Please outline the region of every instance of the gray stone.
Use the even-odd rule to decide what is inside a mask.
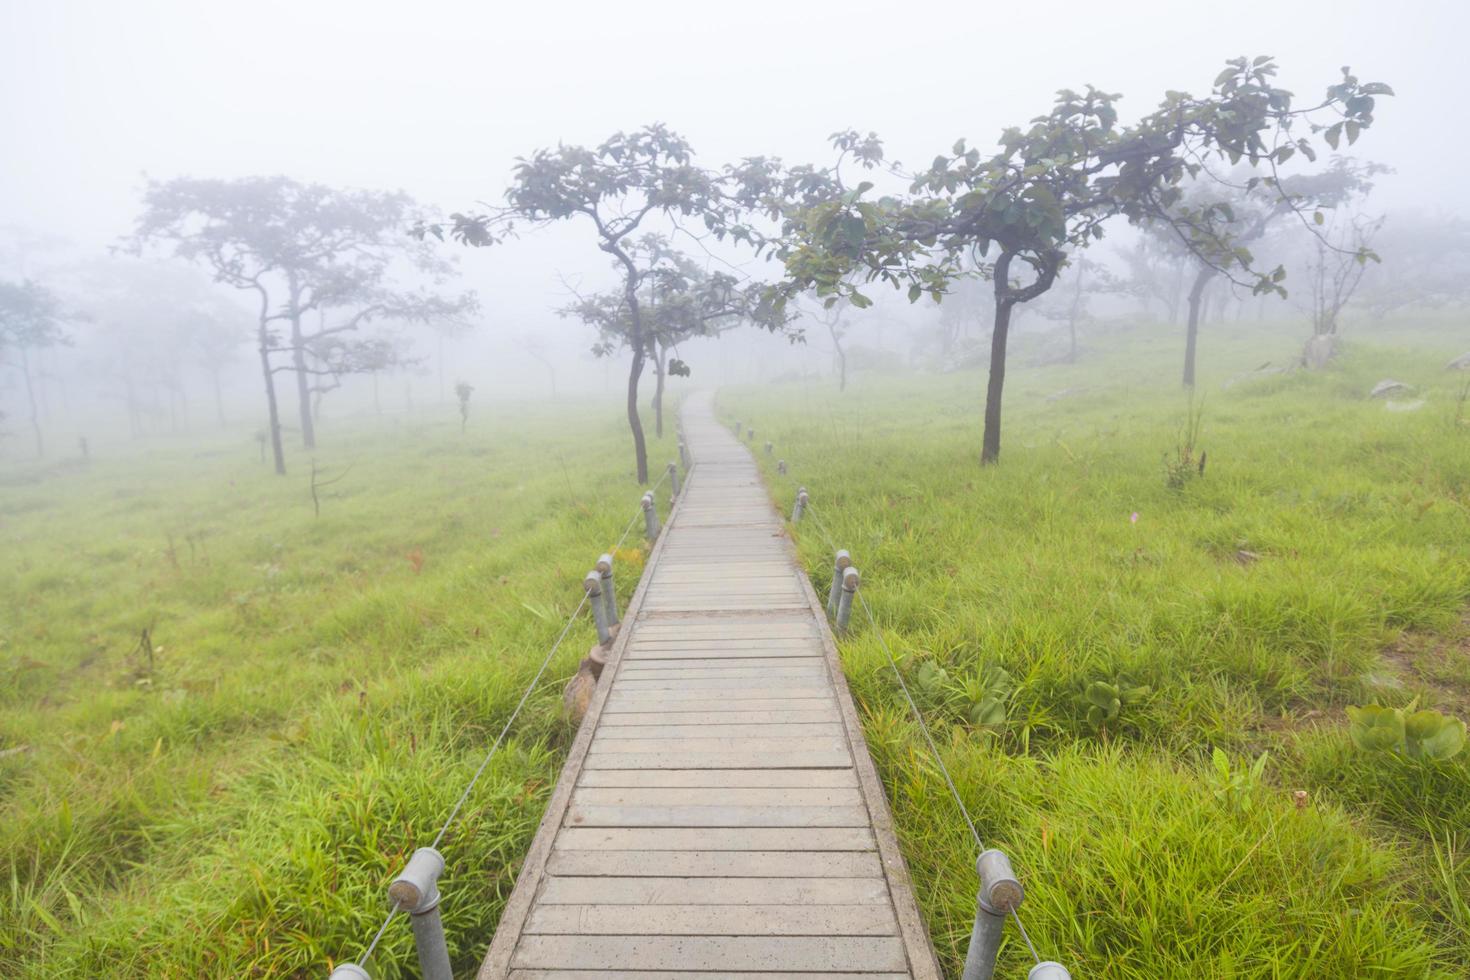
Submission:
[[[1369,398],[1378,398],[1393,394],[1406,393],[1412,390],[1411,386],[1392,379],[1385,379],[1375,385],[1369,394]]]

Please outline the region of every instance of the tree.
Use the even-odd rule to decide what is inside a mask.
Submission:
[[[848,191],[835,166],[824,180],[806,175],[762,179],[769,211],[782,217],[782,232],[772,245],[787,269],[781,292],[789,297],[811,288],[828,297],[848,296],[857,307],[872,302],[859,291],[860,282],[880,281],[907,288],[911,302],[927,293],[938,300],[955,280],[969,274],[962,260],[975,255],[990,262],[983,271],[991,283],[995,306],[981,460],[989,464],[999,459],[1007,339],[1014,309],[1049,291],[1069,249],[1083,248],[1104,236],[1106,223],[1119,216],[1134,224],[1165,222],[1194,254],[1259,292],[1280,291],[1284,271],[1258,272],[1246,247],[1231,244],[1214,211],[1180,210],[1181,182],[1220,160],[1263,168],[1271,177],[1293,154],[1316,158],[1310,138],[1294,136],[1294,127],[1308,128],[1335,148],[1344,135],[1351,144],[1371,122],[1376,96],[1392,94],[1387,85],[1361,82],[1347,70],[1319,104],[1295,109],[1292,94],[1273,85],[1276,63],[1265,57],[1230,60],[1204,99],[1170,91],[1157,109],[1129,127],[1117,124],[1116,96],[1091,87],[1080,93],[1063,89],[1050,113],[1001,134],[1001,151],[987,158],[961,140],[911,179],[909,197],[869,198],[870,181]],[[874,167],[882,160],[881,145],[844,133],[833,139],[838,150]]]
[[[0,280],[0,359],[21,373],[37,457],[44,456],[44,441],[39,418],[32,358],[37,351],[70,343],[63,326],[70,318],[63,309],[61,301],[53,292],[37,282],[27,279],[19,282]]]
[[[1198,334],[1205,292],[1231,257],[1226,253],[1260,241],[1278,219],[1312,209],[1314,224],[1321,226],[1325,220],[1323,213],[1371,191],[1373,176],[1386,169],[1376,164],[1361,165],[1349,158],[1337,157],[1329,168],[1319,172],[1289,176],[1283,179],[1239,176],[1234,180],[1214,178],[1197,180],[1186,189],[1173,209],[1177,221],[1209,220],[1210,227],[1185,254],[1195,271],[1189,291],[1183,378],[1184,387],[1195,386]],[[1174,226],[1156,222],[1148,226],[1154,234],[1177,246],[1180,240]],[[1326,246],[1324,238],[1313,236],[1319,245]]]
[[[1178,322],[1180,306],[1184,296],[1185,280],[1191,255],[1189,251],[1177,238],[1156,234],[1146,234],[1139,236],[1132,248],[1118,253],[1127,264],[1132,291],[1144,298],[1145,306],[1151,301],[1158,301],[1167,322],[1173,324]]]
[[[547,370],[550,384],[550,394],[553,399],[557,398],[556,368],[554,363],[547,354],[544,342],[540,337],[534,334],[526,333],[519,338],[521,348]]]
[[[656,215],[676,223],[682,219],[697,219],[708,232],[748,240],[748,231],[735,221],[735,206],[725,193],[719,176],[693,165],[693,150],[684,138],[657,123],[631,133],[617,133],[595,147],[567,146],[540,150],[518,161],[504,207],[481,213],[451,215],[451,225],[422,224],[418,233],[443,239],[446,233],[466,245],[489,246],[514,233],[518,222],[537,227],[572,219],[592,225],[597,247],[615,260],[621,279],[620,314],[631,355],[626,390],[626,416],[633,439],[638,483],[648,482],[646,441],[639,413],[638,384],[652,349],[640,290],[651,270],[638,264],[632,245],[647,220]],[[611,310],[597,315],[611,317]]]
[[[455,386],[455,392],[458,403],[459,412],[461,419],[461,432],[465,432],[469,415],[470,399],[475,388],[464,381],[459,381]]]
[[[185,178],[149,182],[131,243],[136,251],[154,243],[167,247],[178,257],[209,266],[216,280],[257,297],[255,336],[267,406],[268,429],[277,474],[286,473],[275,378],[282,371],[295,372],[303,441],[307,448],[315,446],[310,378],[337,376],[373,360],[354,348],[353,331],[376,318],[424,321],[441,302],[462,310],[473,304],[473,295],[449,301],[426,292],[404,293],[391,287],[393,266],[402,264],[442,282],[446,265],[404,231],[418,217],[414,202],[404,194],[336,189],[277,176],[228,180]],[[314,309],[332,318],[313,332],[303,327],[303,318]],[[275,355],[289,355],[288,364],[277,364]],[[337,357],[336,362],[322,362],[325,354]]]
[[[645,345],[644,357],[655,364],[656,386],[653,403],[657,436],[663,432],[663,400],[666,372],[689,377],[690,367],[676,357],[669,363],[667,357],[681,342],[697,337],[712,337],[742,321],[780,332],[786,325],[785,318],[775,313],[761,284],[740,285],[734,277],[722,272],[709,273],[670,246],[663,237],[650,234],[623,245],[647,290],[639,324],[635,324],[623,289],[582,297],[560,312],[597,329],[599,338],[592,350],[595,356],[606,357],[624,349],[635,353],[635,343]]]
[[[1058,275],[1057,283],[1067,289],[1053,291],[1058,301],[1051,305],[1037,305],[1037,312],[1045,318],[1065,324],[1068,332],[1068,350],[1063,360],[1067,363],[1075,363],[1079,354],[1079,329],[1082,324],[1094,320],[1087,303],[1092,295],[1135,291],[1133,282],[1120,280],[1103,264],[1088,258],[1085,252],[1079,250],[1073,253]]]
[[[843,346],[843,342],[847,329],[846,317],[850,304],[843,302],[824,308],[821,314],[816,317],[824,326],[833,345],[835,365],[837,369],[840,393],[846,390],[847,379],[847,356]]]
[[[1324,368],[1336,351],[1339,316],[1362,282],[1369,263],[1380,261],[1371,248],[1374,236],[1382,226],[1384,219],[1355,214],[1339,216],[1330,237],[1317,237],[1313,243],[1313,256],[1307,268],[1313,332],[1304,349],[1302,360],[1305,366],[1316,369]]]

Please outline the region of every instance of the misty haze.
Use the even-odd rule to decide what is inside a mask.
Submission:
[[[550,980],[1467,977],[1470,971],[1470,204],[1454,78],[1470,16],[1451,1],[1050,4],[562,4],[4,0],[0,9],[0,881],[0,976]]]

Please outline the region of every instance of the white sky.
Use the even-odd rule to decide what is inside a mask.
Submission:
[[[446,2],[442,0],[0,0],[0,224],[50,230],[94,247],[128,231],[144,172],[155,177],[278,173],[332,184],[401,189],[446,211],[501,197],[514,156],[557,141],[593,143],[613,131],[661,120],[690,138],[706,166],[757,153],[826,162],[828,133],[849,126],[881,133],[894,157],[919,165],[963,136],[987,149],[1001,130],[1048,109],[1054,89],[1090,83],[1125,94],[1124,118],[1152,107],[1167,87],[1204,93],[1225,57],[1268,52],[1280,58],[1285,85],[1313,99],[1348,63],[1364,78],[1393,84],[1399,97],[1380,101],[1379,121],[1359,144],[1359,154],[1398,168],[1379,183],[1378,206],[1412,204],[1470,211],[1461,170],[1464,110],[1452,76],[1463,62],[1470,6],[1453,0],[1275,0],[1215,4],[1129,0],[1033,3],[705,2]],[[582,229],[567,229],[463,257],[466,279],[486,299],[489,320],[528,330],[565,300],[557,275],[602,277],[605,264]]]

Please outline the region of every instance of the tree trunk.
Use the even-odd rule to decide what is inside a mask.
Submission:
[[[36,455],[38,459],[44,456],[44,447],[42,431],[40,426],[35,388],[29,361],[29,352],[25,346],[21,346],[19,350],[28,403],[30,423],[33,430],[36,449]]]
[[[645,356],[640,343],[633,348],[633,355],[628,377],[626,407],[627,417],[634,441],[637,481],[640,485],[648,483],[648,471],[646,441],[639,413],[638,396],[639,381],[644,365]]]
[[[663,439],[663,399],[666,381],[666,370],[665,361],[667,354],[667,348],[660,345],[655,341],[655,354],[654,358],[656,373],[656,387],[652,402],[655,414],[655,424],[656,438]]]
[[[1001,414],[1008,333],[1015,301],[1005,295],[1006,286],[1003,271],[998,270],[996,282],[996,312],[991,341],[991,349],[985,410],[981,463],[992,464],[999,460],[1001,435]]]
[[[835,346],[838,360],[839,380],[839,392],[844,392],[847,382],[847,360],[844,350],[839,342],[835,342]]]
[[[263,312],[259,328],[259,350],[268,410],[268,424],[273,455],[275,471],[279,476],[286,474],[277,399],[269,353],[270,338]]]
[[[293,362],[297,383],[298,411],[304,448],[310,450],[315,448],[315,429],[310,396],[304,339],[301,327],[300,304],[300,290],[293,273],[290,279],[290,312]]]
[[[1209,266],[1199,269],[1189,295],[1185,355],[1183,373],[1183,385],[1188,388],[1195,387],[1197,340],[1203,294],[1208,284],[1217,271]]]

